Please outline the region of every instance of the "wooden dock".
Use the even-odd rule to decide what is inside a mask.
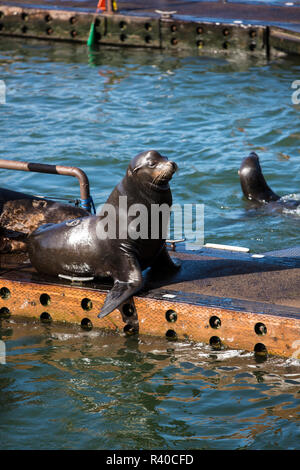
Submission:
[[[241,349],[261,354],[273,354],[300,359],[300,249],[265,254],[259,257],[250,254],[204,248],[196,252],[178,251],[171,253],[182,260],[182,268],[173,278],[151,278],[151,271],[145,272],[145,288],[132,300],[100,321],[97,316],[110,286],[93,282],[78,284],[38,275],[31,266],[26,255],[0,255],[0,323],[9,322],[11,318],[30,317],[39,321],[75,323],[87,329],[98,327],[129,334],[138,333],[207,343],[214,349],[226,348]],[[194,2],[174,0],[117,1],[118,12],[95,13],[96,2],[63,0],[55,3],[45,0],[27,0],[26,4],[18,1],[0,1],[0,36],[30,38],[51,41],[67,41],[71,43],[87,43],[92,22],[95,29],[95,41],[93,47],[138,47],[200,55],[235,55],[239,53],[269,57],[282,53],[300,54],[300,5],[286,6],[208,2]],[[162,10],[176,13],[164,14]]]
[[[209,55],[216,54],[231,55],[240,52],[252,55],[275,55],[281,52],[296,54],[300,54],[300,3],[292,6],[281,5],[247,4],[212,2],[195,2],[175,0],[118,1],[118,11],[112,13],[96,11],[96,2],[88,1],[71,1],[63,0],[55,2],[44,0],[29,0],[25,3],[12,0],[0,1],[0,35],[5,36],[86,43],[89,37],[91,24],[95,24],[94,47],[108,46],[154,48],[166,51],[187,51],[191,54]],[[163,9],[171,13],[164,13]]]
[[[93,282],[76,283],[38,275],[30,265],[26,255],[2,255],[0,273],[0,316],[3,323],[19,317],[30,317],[39,321],[75,323],[86,329],[103,328],[123,334],[143,334],[210,344],[213,349],[227,348],[251,351],[257,354],[271,354],[287,357],[300,358],[300,247],[289,253],[273,253],[257,256],[246,253],[203,248],[196,252],[182,250],[170,253],[182,260],[182,268],[175,276],[167,278],[152,277],[150,269],[144,273],[145,284],[143,289],[132,301],[126,303],[103,319],[98,319],[97,315],[111,286]]]

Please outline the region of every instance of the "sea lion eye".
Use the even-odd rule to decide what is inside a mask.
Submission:
[[[148,166],[151,168],[154,168],[156,166],[156,162],[152,162],[154,161],[150,162],[152,161],[148,162]]]

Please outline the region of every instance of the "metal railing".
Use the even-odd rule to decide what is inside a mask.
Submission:
[[[93,204],[92,199],[90,195],[90,187],[88,178],[84,171],[77,167],[73,167],[58,165],[44,164],[38,163],[17,161],[11,160],[0,159],[0,168],[11,170],[23,171],[40,173],[53,174],[76,177],[78,179],[80,187],[81,203],[81,207],[91,212],[91,207]]]

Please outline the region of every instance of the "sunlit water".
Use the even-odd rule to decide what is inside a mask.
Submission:
[[[85,46],[11,40],[0,38],[0,79],[6,83],[6,105],[0,105],[1,158],[79,166],[89,175],[95,205],[104,202],[117,181],[121,180],[130,159],[141,151],[154,148],[177,162],[179,171],[172,181],[173,202],[205,204],[205,241],[249,247],[255,253],[299,244],[300,214],[295,211],[279,211],[249,208],[242,196],[237,172],[243,157],[253,150],[258,153],[267,180],[275,192],[283,196],[299,198],[300,138],[299,124],[300,106],[292,103],[292,82],[300,78],[300,66],[296,59],[277,58],[270,62],[238,56],[229,59],[166,55],[153,51],[103,49],[98,53],[89,54]],[[299,448],[299,361],[268,357],[263,363],[249,353],[238,351],[213,352],[208,346],[149,338],[126,338],[95,331],[85,333],[74,327],[45,326],[31,323],[14,323],[3,322],[0,334],[7,354],[0,356],[0,447],[4,449],[292,449]],[[29,193],[60,197],[79,198],[78,182],[72,178],[0,171],[0,185]]]

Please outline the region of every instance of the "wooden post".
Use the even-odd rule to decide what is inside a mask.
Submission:
[[[106,7],[107,13],[112,14],[113,12],[112,4],[112,0],[106,0]]]

